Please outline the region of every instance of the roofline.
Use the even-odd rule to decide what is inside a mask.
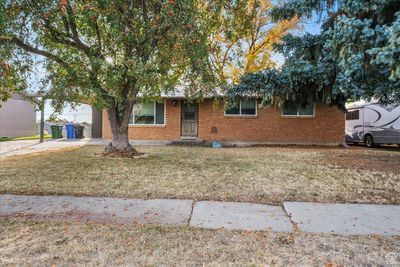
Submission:
[[[185,96],[160,96],[161,99],[199,99],[197,100],[203,99],[207,99],[220,98],[229,97],[226,95],[216,95],[212,96],[195,97]],[[263,97],[261,96],[241,96],[239,97],[254,99],[260,99]],[[142,96],[138,96],[135,98],[139,99],[143,98]]]
[[[366,106],[375,105],[380,105],[376,102],[378,101],[365,102],[357,101],[358,102],[354,102],[347,104],[346,105],[346,109],[349,110],[362,108]]]

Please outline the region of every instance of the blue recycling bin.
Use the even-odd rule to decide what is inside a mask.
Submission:
[[[67,138],[70,139],[75,139],[75,135],[74,124],[66,124]]]

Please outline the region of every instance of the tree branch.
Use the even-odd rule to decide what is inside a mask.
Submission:
[[[62,16],[63,23],[68,35],[69,37],[70,35],[70,29],[68,21],[66,17],[64,16]]]
[[[77,29],[76,23],[75,23],[73,10],[70,4],[70,1],[67,1],[66,8],[67,12],[69,16],[68,23],[69,21],[69,26],[71,30],[72,34],[72,37],[77,44],[77,47],[82,50],[89,56],[90,56],[90,48],[80,40],[79,35]]]
[[[48,20],[47,19],[45,25],[43,25],[49,32],[51,35],[54,41],[64,44],[68,45],[79,48],[80,47],[77,47],[77,43],[69,39],[71,38],[69,34],[65,34],[56,30],[57,29],[53,28]]]
[[[141,0],[141,4],[143,15],[143,19],[145,24],[147,25],[148,20],[147,11],[146,0]]]
[[[71,30],[72,34],[72,38],[76,43],[77,48],[83,51],[89,57],[94,56],[99,58],[105,60],[105,56],[101,54],[100,49],[97,49],[95,53],[92,53],[91,48],[87,45],[82,42],[79,36],[76,23],[74,19],[74,12],[71,6],[70,1],[67,1],[66,8],[67,12],[69,16],[68,23],[69,21],[69,27]]]
[[[101,37],[100,28],[99,29],[97,18],[96,19],[95,25],[96,29],[96,32],[98,44],[98,53],[101,53],[101,49],[102,45]]]
[[[13,43],[24,50],[31,53],[43,56],[58,63],[58,64],[67,69],[70,70],[72,69],[68,64],[59,57],[47,51],[41,50],[23,42],[23,41],[14,36],[15,37],[8,37],[0,36],[0,43],[12,42]]]

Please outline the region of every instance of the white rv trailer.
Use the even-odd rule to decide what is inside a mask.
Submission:
[[[360,101],[345,106],[347,109],[345,126],[346,136],[346,142],[357,143],[365,143],[366,146],[370,147],[381,144],[397,144],[400,146],[400,103],[384,106],[379,105],[375,102],[368,103]]]

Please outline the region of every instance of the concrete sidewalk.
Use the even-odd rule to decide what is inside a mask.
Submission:
[[[8,141],[0,142],[0,159],[3,158],[18,155],[22,155],[34,153],[38,152],[51,151],[69,147],[75,147],[87,145],[100,145],[105,146],[109,144],[110,140],[97,139],[92,138],[78,139],[67,139],[46,139],[43,144],[38,141],[40,140],[30,140]],[[159,140],[161,141],[155,141],[132,140],[129,142],[133,145],[165,145],[171,143],[168,141]]]
[[[286,202],[281,206],[247,203],[208,201],[200,201],[169,199],[156,199],[150,200],[100,197],[46,196],[5,195],[0,195],[0,217],[32,219],[47,221],[86,221],[104,223],[139,224],[157,224],[171,226],[188,226],[211,229],[217,229],[222,228],[236,230],[268,230],[276,232],[293,232],[296,228],[304,232],[349,235],[364,235],[375,234],[392,236],[400,234],[400,206],[394,205],[338,204],[329,204],[298,202]]]

